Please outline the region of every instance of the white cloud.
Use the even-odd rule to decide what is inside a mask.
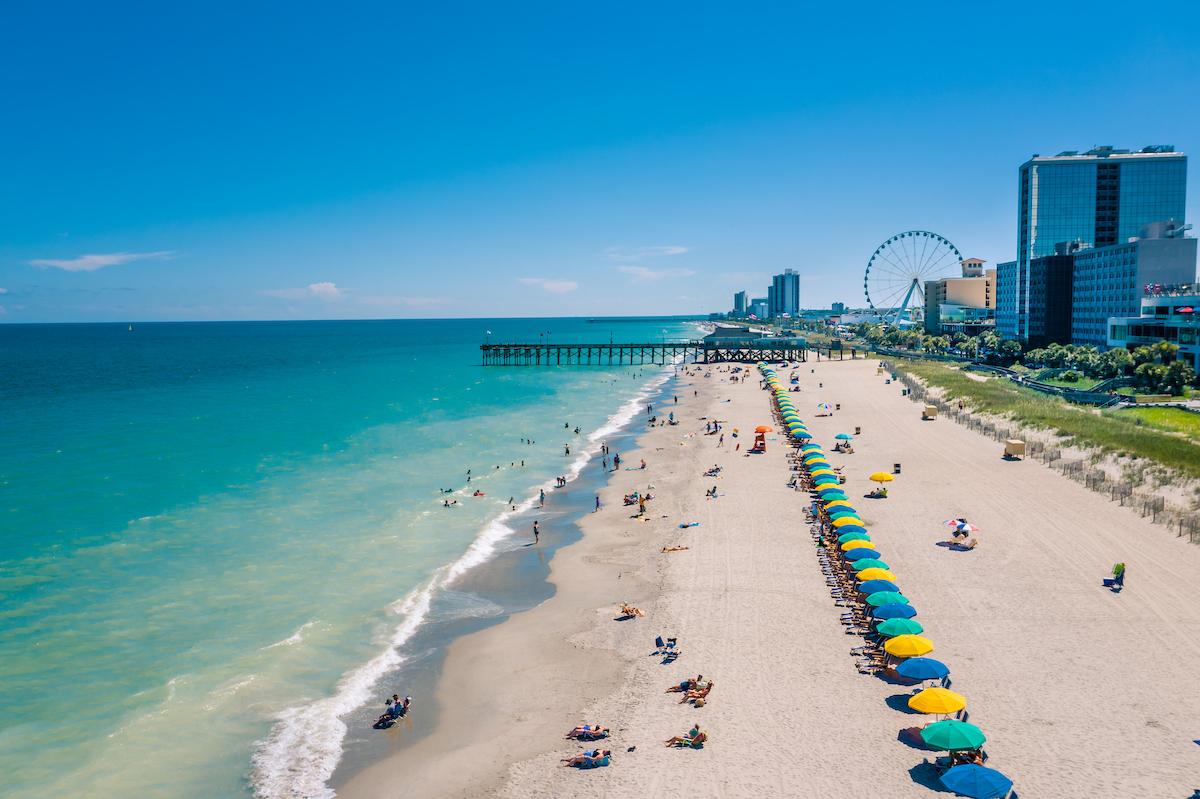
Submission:
[[[617,270],[629,275],[638,282],[663,280],[664,279],[689,277],[695,274],[694,270],[683,268],[678,268],[654,270],[641,266],[630,266],[619,266]]]
[[[91,272],[110,266],[119,265],[141,260],[170,258],[174,254],[173,250],[137,253],[129,252],[122,252],[103,254],[87,254],[71,259],[35,259],[29,262],[32,266],[42,268],[54,268],[72,272]]]
[[[345,297],[345,290],[341,289],[331,282],[317,282],[304,287],[266,290],[259,292],[263,295],[282,299],[297,300],[317,299],[328,302],[339,301]]]
[[[522,284],[540,287],[547,292],[554,294],[563,294],[571,292],[578,288],[578,283],[574,281],[550,279],[544,278],[529,278],[527,277],[518,279]]]
[[[651,246],[630,248],[620,247],[610,247],[605,250],[606,256],[613,260],[624,261],[632,261],[647,257],[680,255],[688,252],[689,248],[685,246],[673,245],[665,246]]]

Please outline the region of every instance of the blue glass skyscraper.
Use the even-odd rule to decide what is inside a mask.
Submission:
[[[1014,269],[1002,269],[998,294],[1005,306],[997,309],[998,332],[1004,337],[1028,339],[1030,334],[1031,277],[1030,260],[1056,254],[1056,245],[1077,242],[1074,248],[1100,248],[1122,243],[1138,235],[1143,225],[1170,220],[1184,222],[1187,158],[1170,146],[1150,146],[1136,152],[1101,146],[1086,152],[1066,151],[1054,156],[1034,156],[1019,168],[1018,251]],[[1047,309],[1048,313],[1070,313],[1070,308]],[[1015,285],[1006,285],[1009,274],[1015,279]]]

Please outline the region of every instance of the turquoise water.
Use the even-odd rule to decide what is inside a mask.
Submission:
[[[589,450],[635,412],[662,368],[481,368],[477,348],[486,328],[502,340],[653,340],[690,334],[681,322],[603,323],[557,320],[502,320],[175,324],[0,326],[0,736],[0,762],[7,796],[30,797],[62,792],[91,796],[330,796],[326,782],[342,754],[346,714],[375,697],[376,680],[405,661],[405,647],[438,591],[498,551],[526,543],[510,538],[508,497],[519,506],[556,475],[578,473]],[[442,488],[454,488],[458,507],[444,509]]]

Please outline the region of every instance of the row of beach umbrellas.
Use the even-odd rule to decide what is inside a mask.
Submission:
[[[855,575],[858,592],[864,596],[878,633],[885,638],[884,651],[900,660],[895,670],[901,677],[915,681],[940,680],[950,674],[948,665],[927,656],[935,649],[931,640],[923,635],[925,631],[910,600],[900,590],[897,579],[868,532],[865,523],[840,486],[840,481],[821,447],[815,442],[774,371],[764,363],[758,364],[790,436],[797,442],[804,466],[812,480],[819,501],[836,533],[839,552]],[[1007,795],[1013,782],[996,770],[973,764],[953,766],[940,777],[945,788],[973,799],[991,799]],[[928,747],[951,752],[980,749],[988,739],[978,726],[949,717],[926,726],[919,735]],[[908,699],[909,708],[928,715],[952,715],[966,708],[967,699],[953,690],[934,685],[923,689]],[[890,473],[876,472],[869,479],[882,484],[894,479]],[[849,434],[838,434],[840,440],[851,440]]]

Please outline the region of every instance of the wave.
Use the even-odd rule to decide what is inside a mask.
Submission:
[[[289,637],[264,647],[264,649],[271,649],[282,646],[292,646],[302,641],[304,632],[309,628],[316,624],[318,620],[312,620],[302,625]]]
[[[494,557],[502,542],[516,531],[507,522],[535,507],[540,491],[555,488],[553,479],[532,487],[528,497],[489,520],[461,556],[437,570],[431,577],[389,607],[401,619],[383,650],[370,660],[341,676],[333,695],[282,712],[267,737],[256,744],[250,778],[254,795],[260,799],[332,799],[337,793],[327,784],[340,760],[348,727],[341,718],[371,701],[378,680],[408,660],[401,651],[428,616],[434,597],[468,572]],[[568,482],[576,480],[591,459],[598,455],[603,441],[628,425],[644,407],[648,399],[672,377],[672,368],[666,368],[646,383],[586,439],[588,443],[573,460],[565,476]],[[271,646],[277,646],[290,642],[290,638]],[[300,636],[304,626],[291,638]]]

